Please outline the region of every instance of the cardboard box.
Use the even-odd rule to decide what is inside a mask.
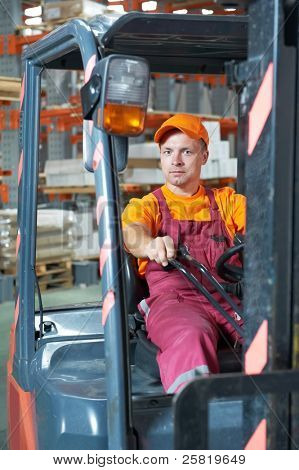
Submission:
[[[219,178],[219,160],[209,159],[206,165],[202,166],[201,173],[201,179],[212,179]]]
[[[154,142],[147,142],[145,143],[135,144],[131,144],[129,147],[128,159],[154,159],[156,160],[161,158],[160,157],[159,146]]]
[[[54,22],[60,20],[76,17],[81,17],[90,18],[94,16],[99,14],[103,14],[106,9],[105,6],[98,3],[94,1],[88,0],[69,0],[65,1],[47,3],[43,4],[43,22]]]
[[[0,76],[0,100],[15,101],[19,101],[20,99],[21,87],[21,78],[8,77]]]
[[[73,248],[72,259],[76,260],[88,257],[95,257],[99,256],[99,248],[98,231],[94,231],[88,235],[86,235],[77,239],[76,243]]]
[[[129,154],[128,156],[129,160],[138,159],[138,160],[142,159],[159,160],[160,158],[159,146],[155,143],[142,143],[130,145],[129,150]],[[220,126],[218,130],[218,123],[212,122],[213,126],[211,126],[211,129],[215,128],[217,133],[213,134],[213,139],[210,140],[209,147],[210,159],[222,159],[229,158],[230,154],[229,155],[230,144],[228,140],[222,141],[220,139]],[[216,124],[216,126],[213,125]]]
[[[91,235],[93,233],[95,226],[94,228],[95,213],[95,209],[90,207],[91,208],[89,208],[85,210],[80,210],[76,212],[76,222],[75,226],[76,230],[76,234],[77,238],[79,238]]]
[[[216,142],[211,142],[209,145],[209,159],[214,160],[222,160],[229,159],[230,157],[230,145],[229,141],[220,141]]]
[[[88,172],[84,167],[83,161],[80,159],[67,159],[63,160],[50,160],[46,161],[45,166],[46,185],[49,186],[55,187],[68,186],[66,187],[75,186],[89,186],[94,185],[94,177],[93,173]]]
[[[220,122],[218,121],[202,121],[208,132],[209,136],[210,144],[211,142],[215,143],[216,141],[216,143],[221,141],[221,137]]]
[[[122,175],[124,183],[139,184],[164,184],[164,180],[162,170],[150,168],[146,169],[142,168],[132,168],[130,169],[126,169]]]
[[[43,260],[53,258],[60,258],[71,257],[72,249],[75,242],[75,235],[73,226],[76,220],[74,212],[69,210],[53,209],[39,209],[37,217],[37,243],[36,260]],[[16,255],[17,215],[17,209],[0,210],[0,269],[15,271]]]
[[[219,177],[222,178],[227,178],[231,177],[236,178],[237,176],[237,158],[229,158],[231,159],[223,160],[219,160]]]
[[[201,172],[201,179],[229,178],[237,178],[237,159],[235,158],[222,159],[224,160],[219,159],[217,160],[209,159],[206,165],[203,166]]]

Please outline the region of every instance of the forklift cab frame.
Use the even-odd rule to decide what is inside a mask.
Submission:
[[[203,446],[221,446],[220,442],[207,444],[206,419],[199,418],[197,424],[192,420],[190,404],[199,400],[201,382],[208,391],[208,385],[219,380],[232,380],[231,376],[197,379],[174,398],[175,416],[174,430],[171,416],[173,397],[163,395],[156,384],[146,383],[145,378],[130,376],[126,290],[123,260],[117,170],[125,166],[125,160],[118,161],[115,152],[118,139],[84,122],[84,138],[87,152],[86,167],[94,171],[96,191],[103,301],[99,306],[48,310],[43,313],[57,328],[36,339],[36,316],[39,322],[40,313],[35,311],[35,264],[40,100],[41,74],[45,68],[64,69],[84,69],[86,83],[96,63],[111,54],[140,55],[148,60],[152,72],[195,73],[224,73],[226,61],[234,61],[234,80],[240,70],[239,63],[247,59],[248,26],[246,17],[205,17],[197,15],[158,15],[131,13],[116,19],[112,17],[97,17],[89,23],[77,18],[58,28],[26,50],[24,57],[25,70],[22,87],[21,106],[21,152],[18,175],[19,187],[17,250],[19,287],[16,303],[14,323],[11,330],[8,384],[10,449],[33,448],[63,449],[70,448],[104,449],[155,448],[208,448]],[[92,351],[95,356],[86,358],[93,372],[75,373],[82,357]],[[224,447],[236,445],[234,440],[241,429],[232,426],[232,443],[223,443]],[[243,383],[244,374],[234,374],[233,379]],[[202,417],[207,418],[208,403]],[[102,311],[102,328],[98,328]],[[193,398],[189,399],[189,390]]]

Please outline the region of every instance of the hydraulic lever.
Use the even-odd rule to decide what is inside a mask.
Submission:
[[[242,338],[244,335],[244,331],[238,324],[225,310],[207,289],[200,282],[181,262],[176,259],[169,260],[169,264],[180,271],[196,288],[200,293],[204,295],[207,299],[225,318],[235,329]],[[180,245],[178,249],[178,256],[188,261],[200,271],[205,278],[209,281],[228,303],[233,309],[240,319],[242,319],[242,311],[224,289],[221,284],[217,281],[215,277],[210,274],[204,265],[193,258],[190,254],[187,247],[184,245]]]

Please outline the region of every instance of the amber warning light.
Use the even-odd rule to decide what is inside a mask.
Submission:
[[[128,136],[137,136],[143,132],[148,99],[149,87],[149,67],[146,61],[142,59],[137,59],[117,57],[110,57],[110,59],[103,82],[103,86],[105,90],[104,102],[98,110],[97,122],[98,126],[104,129],[107,133]]]
[[[142,58],[131,56],[112,55],[99,61],[94,68],[91,78],[81,89],[81,96],[84,119],[93,120],[95,126],[110,134],[124,136],[137,136],[143,132],[148,101],[150,74],[149,66],[146,60]]]

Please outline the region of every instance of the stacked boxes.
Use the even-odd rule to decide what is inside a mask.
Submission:
[[[94,185],[94,175],[86,170],[84,167],[83,160],[81,159],[67,159],[63,160],[47,160],[45,164],[45,170],[46,182],[47,186],[58,187],[87,186]]]
[[[72,286],[74,275],[76,284],[95,284],[98,279],[98,261],[78,262],[72,262],[73,259],[80,260],[87,258],[98,258],[99,253],[98,242],[98,233],[95,221],[95,207],[89,203],[80,205],[77,211],[58,209],[39,209],[37,220],[36,261],[36,272],[41,290],[45,290],[59,287],[68,288]],[[0,303],[14,298],[14,284],[16,269],[16,243],[18,227],[16,209],[0,210]]]
[[[230,177],[235,178],[237,177],[237,158],[230,158],[230,148],[229,141],[222,141],[220,131],[220,122],[216,121],[204,121],[203,123],[207,129],[210,138],[209,151],[209,159],[206,165],[202,166],[201,179],[228,178]]]
[[[86,258],[97,257],[99,256],[99,248],[98,233],[96,221],[95,208],[94,204],[85,204],[79,205],[78,209],[76,212],[76,241],[73,246],[73,250],[72,257],[74,260],[78,260]]]
[[[128,167],[124,172],[122,177],[125,183],[140,184],[163,184],[164,180],[162,172],[160,168],[160,159],[159,148],[157,144],[153,143],[145,143],[130,145],[129,150],[129,163]],[[209,150],[209,158],[207,164],[202,167],[201,179],[214,179],[231,177],[236,179],[237,173],[237,158],[230,158],[230,146],[229,141],[222,141],[220,133],[220,123],[217,121],[206,121],[204,123],[208,131],[210,139]]]
[[[162,172],[160,168],[160,160],[159,149],[156,143],[143,143],[133,144],[129,146],[128,165],[122,176],[122,180],[124,183],[135,184],[163,184],[164,181]]]
[[[56,1],[43,4],[43,22],[55,22],[59,20],[66,20],[73,17],[82,17],[87,18],[92,17],[98,14],[103,14],[106,8],[95,1],[87,0],[67,0],[63,1]]]
[[[121,182],[128,184],[142,184],[159,185],[164,183],[163,175],[160,167],[160,159],[159,146],[155,142],[143,143],[129,145],[128,166],[121,175]],[[202,166],[201,179],[236,178],[237,174],[237,158],[230,158],[230,142],[221,140],[220,129],[220,123],[217,121],[204,121],[210,137],[209,152],[209,159],[206,165]],[[66,160],[50,160],[46,162],[45,170],[47,186],[52,186],[56,187],[65,186],[83,186],[94,185],[94,177],[92,173],[86,172],[82,159],[70,159]]]
[[[37,224],[37,245],[36,258],[38,262],[46,260],[71,258],[74,242],[74,228],[75,216],[73,211],[69,211],[54,209],[42,209],[38,211]],[[17,209],[7,209],[5,210],[0,210],[0,270],[9,273],[14,273],[16,268],[16,249],[17,227]]]

